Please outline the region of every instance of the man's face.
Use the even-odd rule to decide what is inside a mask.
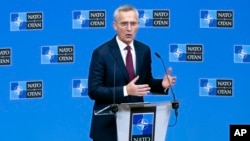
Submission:
[[[117,32],[118,38],[122,41],[127,44],[129,44],[134,40],[136,33],[138,29],[138,19],[137,15],[135,11],[131,11],[123,12],[125,11],[120,11],[116,20],[113,24],[114,28]]]

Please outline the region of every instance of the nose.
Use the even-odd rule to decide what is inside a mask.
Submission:
[[[129,23],[127,26],[127,30],[131,30],[132,28],[131,24]]]

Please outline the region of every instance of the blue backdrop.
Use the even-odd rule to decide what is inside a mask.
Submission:
[[[163,26],[146,25],[140,28],[136,38],[150,46],[152,51],[152,61],[153,75],[160,78],[165,74],[160,61],[153,53],[159,52],[168,67],[173,67],[173,75],[177,75],[177,82],[173,88],[177,98],[181,101],[177,126],[168,128],[167,141],[225,141],[229,140],[229,124],[250,124],[249,95],[248,85],[250,66],[250,41],[249,2],[228,0],[224,1],[216,1],[178,0],[172,1],[160,0],[156,1],[118,0],[105,1],[97,0],[92,1],[80,0],[69,1],[65,0],[56,1],[48,0],[31,0],[17,1],[3,0],[0,9],[0,92],[0,141],[7,141],[23,140],[28,141],[88,141],[90,127],[92,106],[93,102],[87,97],[87,83],[89,64],[92,51],[99,45],[113,37],[115,33],[112,26],[113,14],[114,9],[122,4],[131,4],[147,14],[146,19],[154,19],[150,12],[157,10],[164,10],[169,12],[169,25]],[[172,100],[172,96],[149,96],[145,97],[146,101],[167,101]],[[90,11],[102,11],[105,15],[102,20],[88,18]],[[187,45],[198,46],[201,52],[191,52],[191,56],[195,56],[196,60],[191,60],[187,57],[188,51]],[[58,50],[66,47],[72,52],[58,51]],[[89,23],[98,23],[99,27],[84,23],[93,20]],[[170,124],[174,122],[174,116],[171,112]],[[220,79],[225,83],[218,83]]]

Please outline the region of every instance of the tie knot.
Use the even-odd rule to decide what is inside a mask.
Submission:
[[[125,49],[129,51],[131,50],[131,47],[129,46],[128,45]]]

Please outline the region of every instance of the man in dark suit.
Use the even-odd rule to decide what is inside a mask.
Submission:
[[[163,79],[153,79],[151,71],[151,52],[149,46],[146,45],[134,39],[139,26],[138,12],[133,6],[125,5],[116,9],[114,13],[114,20],[113,25],[118,34],[111,39],[111,40],[101,45],[93,51],[92,57],[90,65],[88,82],[89,96],[91,99],[95,101],[93,109],[93,113],[110,105],[115,103],[119,104],[122,103],[143,102],[143,96],[147,95],[149,92],[160,93],[167,93],[168,88],[174,84],[176,79],[175,77],[170,76],[171,67],[166,73]],[[93,114],[90,135],[93,141],[117,141],[116,120],[114,115],[97,115]]]

